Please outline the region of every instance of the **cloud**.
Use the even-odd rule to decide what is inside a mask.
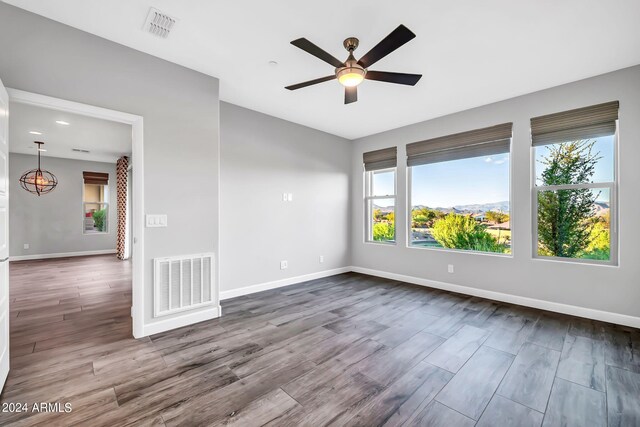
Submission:
[[[495,159],[491,157],[487,157],[483,160],[487,163],[491,163],[496,165],[500,165],[505,163],[508,159],[508,155],[504,157],[499,159]]]

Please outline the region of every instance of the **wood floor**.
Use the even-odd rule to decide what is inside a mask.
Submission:
[[[297,426],[350,425],[373,426],[640,426],[640,331],[582,319],[355,274],[340,275],[223,302],[223,318],[138,340],[130,338],[130,264],[102,256],[11,264],[11,371],[0,402],[22,403],[72,403],[71,413],[0,413],[0,425],[172,426],[177,425]]]

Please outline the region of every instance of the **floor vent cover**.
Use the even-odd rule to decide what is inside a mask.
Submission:
[[[150,8],[143,29],[153,35],[163,38],[167,38],[177,21],[177,19],[163,13],[157,9],[153,8]]]
[[[208,305],[217,304],[214,291],[215,279],[214,253],[184,256],[159,258],[154,258],[154,316],[159,317]]]

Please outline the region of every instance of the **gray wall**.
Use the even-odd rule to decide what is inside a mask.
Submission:
[[[346,188],[350,173],[344,168],[345,152],[332,155],[321,145],[340,146],[339,139],[231,106],[225,106],[225,163],[222,194],[224,234],[222,269],[224,290],[340,266],[351,260],[354,265],[506,293],[631,315],[640,316],[640,264],[637,259],[640,236],[640,201],[637,190],[640,172],[636,164],[640,156],[640,67],[636,67],[356,140],[351,149],[351,198]],[[170,227],[145,230],[146,318],[151,321],[151,260],[156,257],[218,250],[219,189],[219,121],[218,80],[29,13],[0,2],[0,78],[10,87],[141,115],[145,122],[145,211],[152,213],[167,213]],[[406,143],[507,121],[514,121],[513,168],[512,176],[513,258],[406,248],[403,242],[394,247],[363,243],[362,152],[398,144],[401,160]],[[616,99],[620,100],[620,255],[618,268],[531,260],[531,226],[529,117]],[[398,219],[406,214],[406,169],[401,165],[398,178]],[[271,223],[246,231],[251,207],[269,218]],[[294,192],[294,201],[288,205],[280,201],[282,192]],[[290,270],[279,272],[278,260],[288,258]],[[342,221],[351,199],[351,222]],[[457,266],[455,275],[445,273],[449,262]],[[398,235],[405,235],[406,225],[398,221]],[[351,232],[351,246],[340,237]],[[324,266],[316,262],[319,254],[326,256]],[[206,192],[193,183],[207,182]],[[195,215],[206,215],[206,220],[194,220]],[[256,164],[266,158],[270,167]],[[241,156],[254,156],[241,163]],[[256,149],[254,154],[239,147]]]
[[[221,102],[221,284],[224,291],[349,265],[350,216],[349,212],[350,144],[348,140],[230,104]],[[293,202],[283,202],[281,195],[285,193],[293,193]],[[280,260],[288,260],[288,270],[280,270]],[[319,263],[319,255],[324,255],[324,263]]]
[[[619,71],[397,129],[357,140],[353,144],[352,169],[352,213],[352,262],[357,266],[482,289],[640,317],[640,267],[638,246],[640,241],[640,199],[637,194],[640,183],[640,169],[637,164],[640,152],[640,66]],[[363,186],[362,152],[397,145],[399,162],[398,175],[398,193],[396,218],[404,218],[407,210],[405,144],[425,139],[493,125],[510,121],[515,123],[511,162],[513,257],[497,256],[407,248],[404,237],[395,247],[364,243],[364,215],[361,195]],[[529,118],[545,114],[585,106],[612,100],[620,100],[619,153],[619,192],[620,244],[619,267],[600,266],[532,259],[532,220]],[[407,224],[397,221],[397,236],[406,236]],[[447,264],[455,264],[455,274],[447,274]]]
[[[37,156],[11,153],[9,157],[10,201],[9,208],[10,228],[10,256],[14,256],[104,250],[115,250],[117,217],[116,202],[116,169],[115,164],[48,157],[42,157],[43,167],[55,174],[60,183],[51,193],[39,197],[28,192],[20,187],[19,178],[26,171],[34,168],[37,163]],[[109,205],[108,234],[83,234],[83,211],[82,206],[83,184],[83,171],[104,172],[109,174]],[[30,249],[23,249],[23,243],[29,243]]]
[[[216,79],[16,8],[0,2],[0,76],[5,86],[144,116],[144,149],[145,211],[149,213],[166,213],[170,227],[145,229],[145,317],[150,323],[152,310],[152,259],[157,257],[206,252],[218,252],[218,223],[219,83]],[[194,213],[207,212],[207,221],[194,221]],[[206,191],[194,183],[207,182]]]

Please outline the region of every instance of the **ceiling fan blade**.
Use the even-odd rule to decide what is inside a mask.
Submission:
[[[316,84],[332,80],[336,78],[335,74],[328,76],[312,80],[284,87],[289,90],[294,90],[302,88]]]
[[[358,62],[363,68],[367,68],[397,49],[417,36],[404,25],[400,25],[386,37],[362,57]]]
[[[345,87],[345,104],[349,104],[357,101],[357,86],[353,86],[349,87]]]
[[[392,83],[414,86],[421,78],[423,76],[419,74],[411,74],[390,72],[374,71],[367,71],[365,78],[369,80],[373,80]]]
[[[291,44],[322,60],[337,68],[345,65],[340,61],[333,56],[322,49],[308,40],[304,38],[300,38],[290,42]]]

